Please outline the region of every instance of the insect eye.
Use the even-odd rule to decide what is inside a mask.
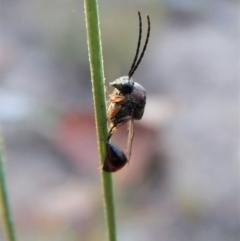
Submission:
[[[124,94],[128,94],[132,92],[133,88],[133,82],[128,82],[123,84],[122,83],[122,88],[121,92]]]
[[[128,76],[124,76],[110,83],[110,85],[114,87],[124,94],[128,94],[132,92],[134,83],[132,79],[131,78],[130,80]]]
[[[111,143],[107,142],[107,153],[103,166],[103,171],[108,172],[115,172],[122,168],[128,161],[125,154],[120,148],[115,145]]]

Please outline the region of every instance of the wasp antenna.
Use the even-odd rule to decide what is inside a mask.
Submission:
[[[128,74],[129,78],[130,79],[133,74],[133,70],[137,60],[138,56],[141,43],[142,31],[142,22],[141,15],[140,11],[138,11],[139,21],[139,31],[138,42],[136,51],[134,59],[132,65]]]
[[[129,76],[131,77],[134,73],[135,71],[138,67],[144,55],[149,39],[150,35],[150,31],[151,27],[150,22],[150,18],[148,14],[147,16],[148,24],[148,28],[147,35],[143,49],[139,58],[136,64],[130,72],[131,72]]]

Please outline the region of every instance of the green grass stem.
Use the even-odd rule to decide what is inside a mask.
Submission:
[[[13,222],[11,217],[10,206],[8,197],[6,181],[5,177],[5,173],[3,160],[2,147],[1,139],[0,141],[0,197],[2,209],[2,217],[5,228],[6,236],[8,241],[16,241],[16,237],[15,235]]]
[[[100,35],[100,31],[98,9],[97,0],[84,0],[87,37],[89,58],[91,75],[94,106],[98,148],[99,154],[100,165],[102,165],[104,161],[106,154],[107,125],[106,109],[105,84],[104,79],[103,62],[101,42]],[[112,183],[112,175],[101,170],[101,174],[103,193],[103,200],[108,238],[109,241],[116,241],[116,230],[114,208],[113,192]]]

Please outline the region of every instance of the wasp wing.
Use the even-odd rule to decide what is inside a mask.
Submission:
[[[131,156],[132,145],[134,134],[134,118],[131,118],[129,122],[128,135],[127,146],[127,148],[126,155],[129,163]]]

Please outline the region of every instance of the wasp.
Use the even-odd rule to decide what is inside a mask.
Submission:
[[[106,160],[108,160],[108,164],[111,156],[115,156],[115,159],[125,159],[119,157],[123,154],[121,150],[117,147],[109,142],[113,132],[114,132],[120,127],[128,122],[129,122],[129,128],[127,146],[126,157],[128,161],[130,160],[132,145],[134,134],[134,120],[139,120],[143,117],[146,101],[146,92],[142,85],[138,83],[133,81],[132,77],[139,65],[143,57],[149,41],[151,24],[150,26],[150,18],[147,14],[148,27],[146,39],[141,53],[138,59],[138,57],[141,44],[142,32],[142,21],[141,14],[138,10],[139,24],[139,31],[138,42],[136,51],[133,62],[129,71],[128,76],[121,77],[110,83],[110,86],[113,86],[115,88],[112,94],[110,94],[108,102],[110,103],[107,112],[108,119],[110,123],[109,129],[109,133],[107,143],[107,155]]]

